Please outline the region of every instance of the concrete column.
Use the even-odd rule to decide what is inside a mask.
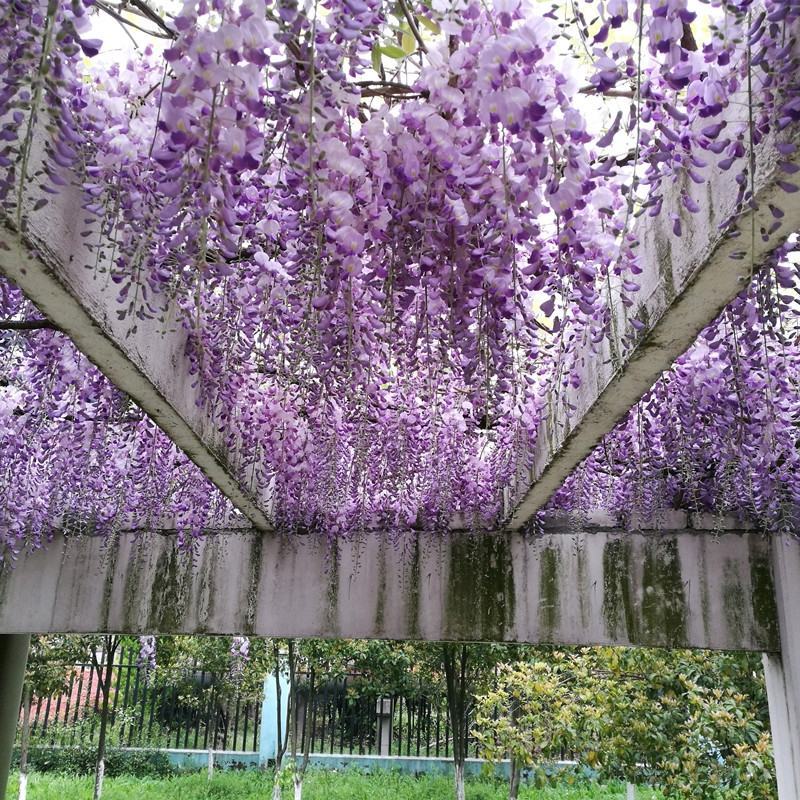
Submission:
[[[386,756],[390,755],[392,724],[392,711],[393,703],[391,697],[382,697],[377,700],[376,705],[376,710],[378,729],[379,755]]]
[[[19,714],[25,670],[30,642],[30,634],[0,634],[0,798],[5,798]]]
[[[779,800],[797,800],[800,796],[800,612],[800,542],[792,537],[776,538],[773,543],[773,566],[777,612],[781,646],[781,654],[764,653],[763,659],[774,751]]]
[[[285,738],[286,731],[290,688],[288,675],[281,671],[280,676],[281,730],[278,731],[277,709],[278,703],[275,674],[271,672],[264,680],[264,696],[262,704],[259,744],[259,766],[263,768],[271,761],[275,759],[278,750],[279,738]]]

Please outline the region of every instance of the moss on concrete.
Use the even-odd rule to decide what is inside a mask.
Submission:
[[[419,638],[420,583],[420,538],[417,534],[414,538],[408,581],[405,585],[407,593],[407,625],[409,638]]]
[[[754,622],[754,636],[763,644],[764,651],[778,651],[780,647],[780,637],[774,578],[771,557],[771,548],[781,546],[781,538],[774,538],[768,542],[750,539],[750,575]]]
[[[642,624],[639,644],[681,647],[687,645],[687,610],[677,540],[673,537],[657,537],[645,544],[642,582],[643,594],[641,606]]]
[[[560,621],[559,554],[559,550],[554,547],[548,547],[542,551],[540,559],[539,606],[539,615],[540,637],[543,641],[551,641]]]
[[[378,582],[374,628],[377,635],[382,635],[384,630],[385,622],[386,580],[386,562],[385,553],[386,543],[384,537],[379,537],[378,554]]]
[[[247,603],[243,632],[248,635],[255,635],[255,625],[263,559],[263,548],[264,534],[254,533],[249,536],[251,542],[250,553],[250,560],[248,580]]]
[[[631,543],[624,539],[615,539],[606,542],[603,553],[603,614],[608,635],[612,639],[623,639],[620,628],[624,624],[625,637],[631,642],[636,642],[638,638],[638,625],[631,590]]]
[[[507,537],[501,534],[465,535],[454,537],[450,545],[449,571],[446,600],[446,615],[444,626],[445,635],[456,639],[480,639],[497,641],[504,640],[506,631],[513,623],[515,607],[514,580],[510,543]]]
[[[180,623],[183,617],[183,594],[179,578],[178,559],[184,557],[178,553],[176,544],[171,544],[158,558],[151,588],[150,605],[150,615],[153,629],[163,634],[177,633],[180,629]]]
[[[724,563],[722,595],[723,609],[728,630],[739,642],[744,640],[745,621],[743,613],[746,608],[746,601],[744,588],[736,564],[729,559]]]

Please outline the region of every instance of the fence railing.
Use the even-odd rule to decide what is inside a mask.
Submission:
[[[320,681],[312,695],[301,690],[298,706],[299,730],[298,749],[302,752],[308,742],[309,752],[348,755],[378,755],[451,757],[452,741],[446,701],[441,694],[419,690],[409,696],[399,695],[376,697],[374,693],[358,694],[358,678],[345,677],[339,680]],[[478,743],[470,739],[468,755],[478,755]]]
[[[161,675],[156,679],[138,664],[138,652],[119,650],[113,663],[109,711],[108,744],[119,747],[178,748],[258,752],[263,698],[242,696],[232,687],[230,675],[189,666],[178,676]],[[422,684],[402,694],[376,696],[360,675],[317,677],[312,683],[307,676],[299,676],[298,705],[298,752],[334,755],[427,756],[449,758],[452,753],[452,738],[445,694]],[[95,669],[87,662],[70,667],[67,690],[51,697],[35,700],[31,708],[31,744],[35,746],[91,746],[98,738],[102,693]],[[466,756],[480,757],[478,741],[470,736]],[[552,753],[553,758],[567,758],[570,754]]]
[[[188,668],[179,682],[151,681],[145,669],[137,664],[138,654],[134,651],[120,651],[113,662],[109,708],[109,744],[122,747],[188,748],[236,750],[258,750],[261,704],[260,698],[244,698],[221,689],[226,685],[228,675]],[[34,699],[31,708],[31,741],[32,745],[87,746],[97,740],[102,703],[102,692],[96,671],[90,663],[79,663],[70,668],[66,691],[46,698]]]

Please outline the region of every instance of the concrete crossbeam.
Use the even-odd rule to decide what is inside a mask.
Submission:
[[[233,633],[272,636],[469,640],[669,646],[778,651],[779,645],[772,576],[770,540],[752,532],[723,532],[717,536],[688,530],[627,533],[617,529],[586,529],[531,537],[520,534],[410,534],[391,540],[386,532],[368,532],[349,541],[329,542],[325,536],[289,536],[251,532],[211,532],[198,543],[194,556],[179,551],[174,534],[124,532],[111,542],[89,537],[57,539],[48,550],[21,556],[15,567],[0,576],[0,633],[28,632]]]
[[[780,163],[788,160],[777,151],[774,138],[767,138],[755,148],[754,194],[758,209],[749,208],[735,219],[740,235],[732,238],[726,221],[735,216],[737,166],[725,172],[715,165],[722,158],[703,153],[710,162],[704,173],[709,177],[703,186],[685,181],[665,186],[663,208],[658,217],[641,216],[634,230],[642,274],[636,278],[641,287],[629,309],[617,299],[608,301],[614,317],[612,334],[595,353],[587,342],[581,357],[582,385],[574,392],[555,387],[548,412],[539,428],[531,469],[520,476],[508,502],[509,528],[521,529],[547,501],[565,479],[642,396],[744,287],[755,269],[800,226],[800,193],[788,194],[777,184],[786,174],[781,172]],[[621,338],[633,331],[630,322],[635,319],[645,324],[633,348],[626,351]],[[687,193],[702,210],[696,214],[686,212],[680,194]],[[682,237],[673,235],[671,213],[679,214],[682,225]],[[771,205],[785,212],[781,220],[773,219]],[[731,115],[741,116],[742,104],[732,104]],[[793,163],[800,167],[800,155],[793,156]]]
[[[126,305],[118,303],[119,286],[110,280],[111,245],[82,208],[84,201],[77,187],[66,187],[58,195],[48,195],[49,204],[37,209],[35,187],[23,202],[24,233],[16,229],[15,220],[0,213],[0,272],[15,283],[57,327],[69,335],[76,346],[120,389],[127,393],[258,529],[268,530],[271,526],[265,513],[268,504],[263,498],[245,488],[233,454],[227,451],[224,434],[201,402],[197,376],[190,373],[186,356],[187,334],[168,305],[155,320],[152,315],[136,316],[145,306],[143,295],[131,289]],[[42,143],[37,137],[30,171],[37,172],[41,163]],[[126,308],[128,313],[120,320],[118,313]]]

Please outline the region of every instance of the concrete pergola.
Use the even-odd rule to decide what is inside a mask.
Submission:
[[[665,513],[656,528],[632,531],[599,514],[580,523],[553,516],[539,535],[527,533],[527,523],[577,465],[747,282],[751,269],[800,227],[800,195],[785,195],[777,184],[779,154],[768,138],[756,149],[755,203],[734,220],[743,234],[733,241],[724,223],[735,214],[735,171],[715,171],[706,185],[675,186],[665,192],[664,214],[637,221],[642,287],[631,310],[609,298],[620,339],[606,342],[601,357],[590,357],[580,391],[552,399],[530,473],[520,476],[508,499],[506,529],[479,534],[453,530],[447,538],[423,532],[393,538],[378,530],[331,544],[326,537],[286,535],[272,528],[267,491],[248,488],[213,419],[197,402],[197,390],[182,357],[186,340],[179,324],[139,319],[136,333],[116,315],[115,289],[103,267],[101,239],[88,251],[80,201],[65,190],[42,209],[28,196],[24,236],[9,219],[0,219],[0,269],[122,390],[129,394],[242,512],[252,527],[207,532],[194,559],[179,553],[175,531],[128,531],[109,539],[61,536],[46,550],[22,555],[14,568],[0,575],[0,795],[5,787],[30,633],[56,632],[200,633],[631,645],[737,649],[763,652],[781,800],[800,798],[800,616],[792,613],[800,598],[800,544],[792,538],[769,538],[739,522],[677,512]],[[704,213],[684,216],[684,235],[678,240],[669,231],[669,208],[680,209],[679,191],[688,191]],[[621,338],[633,317],[647,323],[634,348],[624,349]],[[767,206],[777,201],[785,213],[776,230]],[[744,248],[748,257],[733,260],[730,254]]]

